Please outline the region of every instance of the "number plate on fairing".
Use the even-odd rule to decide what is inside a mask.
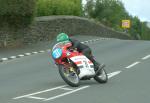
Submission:
[[[61,57],[62,53],[62,52],[61,48],[57,48],[53,50],[52,53],[52,57],[55,59],[57,59]]]
[[[88,76],[96,74],[95,73],[93,63],[85,56],[77,56],[70,58],[78,67],[79,67],[80,71],[79,77],[81,78],[85,76]]]

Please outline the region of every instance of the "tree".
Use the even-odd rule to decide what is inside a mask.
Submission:
[[[121,1],[117,0],[87,0],[87,5],[86,3],[85,9],[89,17],[95,18],[96,19],[108,26],[113,27],[116,29],[121,29],[120,24],[122,19],[125,19],[128,15],[128,14],[125,9]]]
[[[141,22],[141,39],[148,40],[150,40],[150,29],[147,25],[147,22]]]
[[[142,28],[141,22],[139,18],[135,16],[136,17],[132,17],[132,15],[130,19],[131,19],[131,27],[129,31],[131,35],[132,36],[137,39],[138,39],[138,36],[141,36],[141,32]]]
[[[87,2],[84,8],[84,10],[85,16],[93,18],[95,18],[94,14],[95,12],[94,8],[95,10],[95,2],[92,0],[87,0]]]

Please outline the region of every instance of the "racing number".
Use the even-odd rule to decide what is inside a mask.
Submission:
[[[86,68],[89,68],[87,61],[83,61],[85,65]]]
[[[59,52],[57,48],[54,52],[56,57],[57,58],[61,56],[60,52]]]

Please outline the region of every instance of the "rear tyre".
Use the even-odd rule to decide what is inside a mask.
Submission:
[[[75,71],[70,71],[70,70],[65,68],[63,65],[59,65],[58,68],[59,68],[59,72],[63,80],[69,85],[73,87],[78,87],[80,82],[80,81],[79,77]]]
[[[104,68],[101,68],[101,70],[99,72],[94,78],[98,83],[107,83],[108,79],[107,73],[106,72]]]

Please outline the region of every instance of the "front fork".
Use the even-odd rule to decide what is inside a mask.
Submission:
[[[64,66],[67,70],[68,68],[70,72],[75,72],[75,71],[72,65],[71,64],[71,60],[67,58],[68,63],[64,63]]]
[[[68,68],[70,72],[75,72],[73,73],[79,74],[78,70],[76,70],[78,69],[74,67],[70,59],[67,58],[69,64],[69,68]]]

